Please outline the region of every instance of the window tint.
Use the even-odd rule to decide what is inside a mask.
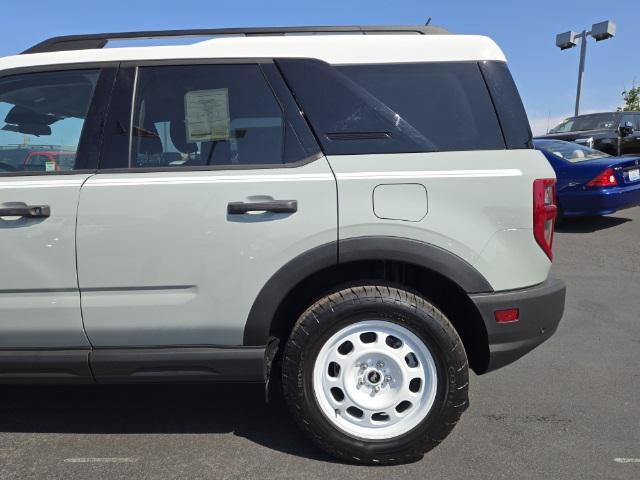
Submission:
[[[0,79],[0,174],[11,172],[34,172],[51,173],[76,169],[76,156],[84,124],[99,76],[99,70],[76,71],[48,72],[18,75]]]
[[[138,82],[133,118],[130,167],[135,168],[264,165],[283,164],[287,149],[287,159],[299,160],[304,154],[285,118],[281,109],[258,65],[191,65],[181,66],[141,67],[138,74]]]
[[[571,117],[564,120],[559,124],[550,130],[549,133],[559,133],[574,132],[601,129],[616,129],[621,120],[620,113],[601,113],[581,115],[576,117]]]
[[[347,66],[340,68],[347,76],[383,102],[424,136],[433,142],[438,150],[504,149],[504,144],[493,106],[477,64],[467,63],[454,64],[438,63],[427,64],[381,65]]]
[[[493,105],[478,65],[474,63],[432,63],[355,65],[332,67],[323,62],[308,60],[278,60],[279,64],[328,154],[412,152],[487,149],[505,149],[505,144]]]

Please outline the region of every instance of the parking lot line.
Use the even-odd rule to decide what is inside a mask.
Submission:
[[[614,458],[614,462],[621,463],[640,463],[640,458]]]
[[[133,463],[137,461],[136,459],[127,457],[100,458],[90,457],[88,458],[70,458],[64,459],[64,463]]]

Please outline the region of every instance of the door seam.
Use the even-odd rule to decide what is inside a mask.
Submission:
[[[80,313],[81,321],[83,332],[90,348],[90,351],[87,360],[90,371],[95,381],[95,377],[91,368],[90,355],[94,347],[87,333],[84,320],[82,297],[82,291],[80,287],[79,277],[78,254],[78,228],[79,206],[83,188],[86,182],[95,175],[95,173],[86,177],[80,186],[78,193],[75,214],[74,239],[75,266],[76,274],[76,283],[78,288]]]

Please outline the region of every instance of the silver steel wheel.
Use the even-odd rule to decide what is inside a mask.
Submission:
[[[434,404],[437,387],[437,374],[434,358],[425,343],[408,329],[392,322],[372,320],[355,323],[344,328],[332,336],[321,349],[315,362],[313,374],[313,386],[315,397],[323,413],[330,422],[345,433],[363,439],[371,440],[390,439],[406,433],[419,424],[427,415]]]

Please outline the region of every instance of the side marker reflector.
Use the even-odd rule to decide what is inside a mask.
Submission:
[[[511,308],[513,309],[496,310],[494,313],[495,319],[497,323],[509,323],[518,321],[519,317],[519,308]]]

